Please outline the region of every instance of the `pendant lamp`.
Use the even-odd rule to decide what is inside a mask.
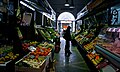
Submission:
[[[75,8],[73,0],[71,0],[71,3],[69,8]]]
[[[69,6],[69,4],[68,0],[66,0],[65,4],[63,5],[65,6]]]

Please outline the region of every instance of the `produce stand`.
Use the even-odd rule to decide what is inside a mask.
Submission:
[[[106,71],[107,69],[108,68],[114,72],[118,71],[119,72],[119,66],[120,60],[119,62],[120,58],[119,60],[119,55],[117,55],[108,50],[100,45],[98,45],[97,46],[97,42],[99,44],[99,39],[100,41],[99,37],[97,37],[93,40],[91,40],[93,41],[88,43],[86,42],[88,44],[83,43],[85,42],[80,40],[83,40],[81,38],[83,37],[78,37],[76,40],[78,48],[78,49],[82,55],[87,64],[90,69],[90,70],[94,72],[95,70],[95,72],[100,71]]]
[[[118,36],[119,38],[119,33],[119,28],[111,28],[111,30],[108,29],[110,28],[104,28],[104,29],[100,34],[98,37],[100,38],[95,46],[95,50],[99,53],[106,59],[108,60],[108,64],[112,65],[112,68],[117,72],[119,72],[120,66],[120,51],[119,40],[116,39]],[[115,35],[116,37],[114,41],[114,38],[112,34],[118,34],[118,35]],[[116,42],[117,41],[119,42]]]
[[[50,34],[52,39],[55,39],[55,37],[57,33],[58,32],[55,32],[54,28],[46,27],[46,29],[49,33]]]
[[[14,4],[16,3],[10,0],[11,1],[2,1],[4,0],[0,1],[1,6],[0,7],[0,72],[14,72],[14,64],[17,59],[19,59],[20,56],[19,53],[21,50],[19,44],[20,46],[19,38],[17,32],[16,26],[15,24],[16,22],[14,10],[15,9]],[[11,8],[8,8],[9,7]]]
[[[94,46],[96,47],[96,51],[100,53],[101,54],[111,62],[109,63],[111,63],[120,69],[120,56],[113,53],[109,51],[103,47],[99,45]]]
[[[118,7],[120,6],[120,1],[116,0],[112,1],[102,0],[97,0],[92,2],[91,2],[86,5],[78,14],[77,21],[81,21],[80,25],[81,29],[77,34],[76,32],[75,39],[79,47],[78,46],[78,50],[83,50],[79,52],[84,55],[83,56],[83,57],[88,65],[88,66],[92,71],[95,68],[97,71],[102,72],[119,72],[120,70],[119,63],[120,63],[119,59],[120,55],[120,48],[119,43],[120,43],[118,39],[115,38],[118,38],[118,32],[119,34],[119,39],[120,37],[119,29],[120,25],[120,20],[119,15],[118,13],[120,12]],[[90,67],[89,63],[90,61],[92,62]],[[88,59],[86,58],[87,56],[88,58]],[[91,67],[92,65],[93,67],[93,68]]]
[[[51,60],[51,52],[44,58],[45,59],[40,62],[37,62],[36,66],[38,63],[38,67],[37,68],[33,67],[20,67],[16,65],[18,64],[23,60],[24,60],[25,57],[20,60],[16,63],[15,70],[15,72],[27,72],[25,71],[30,72],[46,72],[47,69],[49,65],[50,61],[48,60]],[[29,54],[26,56],[27,57]],[[41,56],[41,58],[42,58],[42,57]]]
[[[92,72],[98,72],[98,69],[96,68],[103,59],[98,53],[92,51],[94,51],[94,48],[92,46],[88,46],[92,44],[92,42],[90,44],[89,43],[88,44],[81,44],[82,41],[80,41],[78,42],[78,39],[76,41],[78,49],[80,52],[84,59],[85,60],[88,66]],[[99,58],[96,57],[99,56]],[[88,45],[89,44],[89,45]]]
[[[43,0],[41,4],[41,1],[39,6],[37,1],[31,1],[29,2],[25,0],[14,0],[16,1],[11,0],[3,1],[4,0],[0,1],[1,6],[0,9],[0,72],[19,72],[17,71],[24,72],[45,72],[48,68],[51,61],[52,63],[53,57],[52,53],[53,55],[52,49],[54,48],[54,44],[52,44],[50,35],[45,28],[41,29],[42,31],[41,30],[38,35],[38,31],[40,30],[36,30],[35,25],[38,25],[35,23],[39,23],[40,20],[41,22],[46,18],[42,19],[43,14],[41,14],[45,11],[48,15],[50,13],[47,8],[49,7],[50,6],[48,2],[44,1],[43,3]],[[31,60],[32,60],[32,59],[28,57],[26,56],[30,56],[35,58],[32,58],[37,60],[39,56],[40,57],[39,59],[44,61],[37,63],[40,64],[38,69],[30,66],[31,67],[27,67],[26,61],[26,57]],[[45,27],[45,24],[47,27],[47,21],[45,21],[44,24],[40,23],[41,24]],[[24,68],[24,65],[22,67],[22,63],[25,64],[26,65]],[[50,22],[50,16],[49,18],[49,24],[53,24],[51,23]],[[33,9],[29,8],[32,7],[33,7]],[[19,63],[21,63],[20,67],[19,64]],[[54,14],[56,13],[52,10],[54,13]],[[54,32],[56,31],[52,30],[50,31],[54,31]],[[33,65],[35,62],[33,61]],[[48,7],[44,7],[47,6],[49,6]],[[48,18],[48,17],[49,16],[45,17]],[[39,15],[41,16],[36,16]],[[21,62],[24,61],[25,61],[25,62]],[[51,7],[50,8],[51,10]],[[36,50],[38,51],[35,51]]]

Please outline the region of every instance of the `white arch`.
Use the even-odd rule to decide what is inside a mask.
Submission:
[[[69,12],[64,12],[59,15],[57,19],[57,29],[58,29],[58,31],[62,31],[60,29],[62,27],[62,25],[58,23],[71,23],[70,26],[72,26],[72,32],[74,32],[75,31],[75,18],[72,13]],[[60,25],[61,25],[61,26]],[[59,27],[60,26],[60,27]]]
[[[70,20],[74,21],[75,19],[75,17],[73,16],[74,15],[69,12],[64,12],[59,15],[57,20]]]

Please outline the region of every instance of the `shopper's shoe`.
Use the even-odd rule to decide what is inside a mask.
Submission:
[[[69,52],[69,54],[72,54],[72,52]]]

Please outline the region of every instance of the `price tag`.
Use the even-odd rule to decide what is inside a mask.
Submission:
[[[31,46],[27,48],[31,51],[35,51],[37,49],[33,46]]]

